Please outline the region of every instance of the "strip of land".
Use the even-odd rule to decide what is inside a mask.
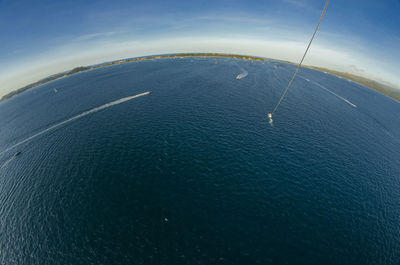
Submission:
[[[338,76],[357,83],[363,85],[383,94],[399,102],[400,102],[400,90],[378,82],[374,80],[359,76],[345,72],[342,72],[329,69],[320,67],[310,66],[303,66],[305,67],[316,70],[324,72]]]
[[[8,99],[25,91],[52,81],[72,75],[81,72],[95,69],[109,66],[132,62],[157,59],[179,58],[192,57],[202,57],[231,58],[247,60],[266,61],[278,61],[293,64],[292,62],[276,60],[253,56],[231,54],[211,53],[180,53],[177,54],[149,56],[126,59],[89,66],[83,66],[77,67],[69,71],[53,75],[13,91],[3,96],[0,101]],[[334,71],[329,69],[311,66],[303,66],[313,69],[329,73],[355,82],[375,90],[390,97],[399,102],[400,102],[400,90],[393,88],[370,79],[343,72]]]

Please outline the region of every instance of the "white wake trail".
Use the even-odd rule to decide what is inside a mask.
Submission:
[[[356,106],[355,104],[351,102],[347,99],[337,94],[325,87],[318,83],[305,78],[301,76],[298,76],[301,78],[318,86],[328,92],[332,94],[338,98],[342,100],[351,106],[355,108],[357,108],[357,104]]]
[[[16,156],[12,156],[11,158],[4,162],[4,163],[0,168],[1,169],[6,166],[9,164],[7,163],[9,163],[16,158],[14,157]]]
[[[235,77],[237,78],[235,79],[241,79],[247,76],[248,75],[248,71],[241,67],[238,67],[241,69],[242,73],[241,73]]]
[[[6,149],[1,152],[0,151],[0,155],[13,149],[18,146],[27,142],[33,139],[54,129],[63,125],[71,122],[81,118],[99,111],[122,103],[133,99],[136,98],[150,94],[149,90],[146,92],[142,93],[132,96],[126,97],[113,101],[92,109],[84,112],[68,119],[54,125],[31,136]]]

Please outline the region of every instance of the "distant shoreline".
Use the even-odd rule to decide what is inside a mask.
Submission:
[[[394,100],[398,102],[400,102],[400,90],[378,82],[374,80],[359,76],[350,73],[337,71],[321,67],[309,66],[305,65],[302,67],[304,67],[322,72],[331,74],[336,76],[347,80],[364,86],[374,90],[389,97]]]
[[[78,73],[86,71],[125,63],[156,59],[175,58],[200,57],[209,58],[211,57],[215,58],[230,58],[246,60],[267,61],[276,61],[295,65],[297,64],[287,61],[279,60],[260,57],[244,55],[213,53],[177,53],[179,54],[159,55],[155,55],[125,59],[89,66],[81,66],[65,72],[56,74],[40,80],[18,89],[10,92],[7,94],[1,97],[0,101],[3,101],[24,92],[28,90],[55,80],[59,79]],[[343,72],[340,72],[324,68],[311,66],[301,66],[308,68],[332,74],[339,77],[344,78],[370,88],[383,94],[399,102],[400,102],[400,90],[398,91],[388,86],[366,78]]]

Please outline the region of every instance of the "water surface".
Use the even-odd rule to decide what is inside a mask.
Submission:
[[[254,62],[219,58],[216,65],[213,59],[186,58],[135,62],[84,72],[40,86],[0,103],[0,209],[0,264],[399,264],[400,258],[400,104],[367,88],[334,76],[307,69],[300,70],[301,78],[296,78],[286,97],[275,114],[273,127],[265,115],[272,110],[294,70],[293,66],[275,62]],[[146,91],[151,94],[118,104],[53,128],[5,152],[9,148],[49,128],[102,105]],[[242,68],[248,73],[247,77],[237,80]],[[13,157],[18,150],[23,153]],[[358,107],[353,107],[344,98]]]

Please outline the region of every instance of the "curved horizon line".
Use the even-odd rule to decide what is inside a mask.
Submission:
[[[208,58],[229,58],[245,60],[255,60],[264,62],[267,61],[275,61],[298,66],[298,64],[290,61],[270,58],[260,56],[229,53],[217,53],[209,52],[211,53],[188,52],[183,53],[173,53],[150,55],[120,59],[112,61],[106,61],[102,63],[86,66],[78,66],[70,70],[50,75],[49,76],[12,91],[4,95],[0,98],[0,102],[22,93],[28,90],[65,77],[82,72],[125,63],[159,59],[178,58],[203,57]],[[312,69],[321,72],[327,73],[352,81],[369,88],[400,102],[400,95],[399,97],[391,95],[387,88],[393,88],[371,79],[352,74],[337,71],[326,68],[309,65],[301,65],[301,67]],[[372,81],[376,84],[371,84]]]

